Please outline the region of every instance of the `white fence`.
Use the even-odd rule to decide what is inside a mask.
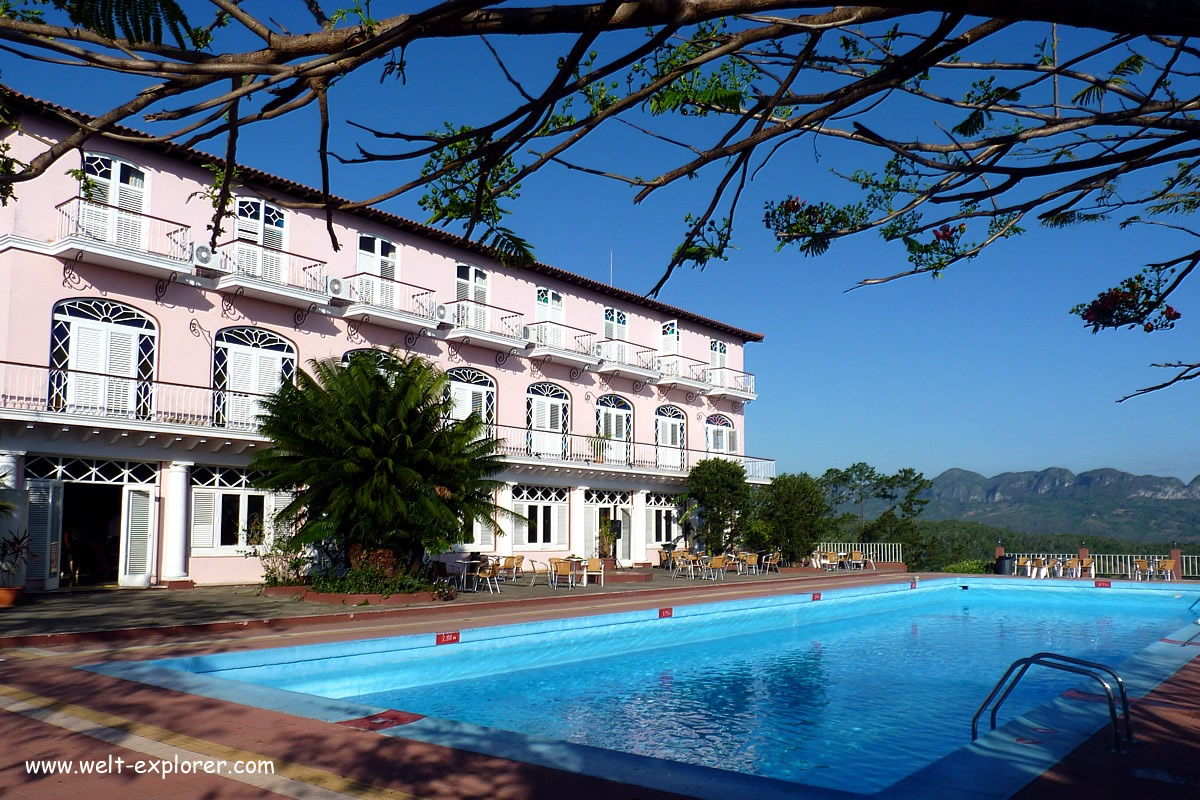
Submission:
[[[855,543],[833,542],[822,542],[817,545],[817,551],[822,552],[847,553],[860,552],[869,559],[876,562],[895,563],[903,563],[902,545],[898,543]]]
[[[1088,557],[1093,559],[1095,574],[1099,576],[1123,578],[1128,578],[1134,576],[1134,561],[1144,561],[1151,564],[1171,559],[1169,554],[1112,554],[1090,553]],[[1184,578],[1200,578],[1200,556],[1187,555],[1180,558],[1181,563],[1177,565],[1177,574]],[[1056,560],[1063,561],[1079,557],[1079,553],[1014,552],[1005,554],[1019,558],[1043,558],[1052,563]]]

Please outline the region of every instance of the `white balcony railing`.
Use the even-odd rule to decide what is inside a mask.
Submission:
[[[75,197],[58,205],[58,240],[79,239],[111,246],[128,252],[154,255],[182,262],[190,259],[190,226],[79,197]]]
[[[524,339],[523,318],[520,313],[471,300],[457,300],[450,303],[452,324],[456,328],[484,332],[512,339]]]
[[[753,374],[747,373],[727,367],[713,367],[709,366],[704,373],[706,382],[709,386],[720,389],[728,389],[751,394],[755,393],[755,379]]]
[[[351,276],[351,302],[371,306],[385,310],[433,319],[436,306],[436,293],[431,290],[367,273],[360,273]]]
[[[599,342],[596,352],[603,361],[648,370],[655,370],[656,350],[629,341],[613,339],[606,339]]]
[[[656,356],[655,367],[665,377],[693,381],[699,383],[706,383],[705,373],[708,367],[706,363],[682,355],[674,354]]]
[[[234,240],[217,246],[220,257],[217,271],[269,284],[301,290],[324,295],[326,288],[326,266],[324,262],[244,240]]]
[[[903,563],[903,546],[899,543],[866,543],[820,542],[816,547],[817,552],[826,553],[826,552],[851,554],[855,552],[861,553],[867,558],[874,562],[893,563]]]
[[[596,334],[557,322],[549,321],[542,321],[529,324],[530,340],[536,346],[548,347],[589,356],[594,356]]]

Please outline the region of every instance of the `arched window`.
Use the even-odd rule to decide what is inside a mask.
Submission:
[[[715,414],[709,416],[706,421],[706,448],[709,453],[720,454],[731,454],[737,452],[737,432],[734,428],[732,423],[725,415]]]
[[[631,458],[632,424],[632,404],[623,397],[609,394],[599,397],[596,402],[596,435],[599,439],[594,448],[596,460],[606,463],[628,464]]]
[[[296,370],[296,352],[291,343],[269,331],[252,327],[232,327],[219,331],[214,340],[214,413],[216,425],[248,429],[256,428],[261,401],[276,390],[283,381],[294,381]]]
[[[99,153],[85,153],[83,169],[85,181],[82,187],[78,224],[83,234],[98,240],[137,250],[145,250],[146,227],[144,218],[147,186],[146,173],[142,168],[113,156]]]
[[[531,454],[565,459],[567,455],[567,446],[569,426],[569,394],[562,388],[552,383],[537,383],[530,386],[527,393],[527,409],[528,449]]]
[[[143,419],[150,419],[153,413],[153,390],[157,335],[154,323],[147,315],[130,306],[103,299],[94,298],[64,301],[55,305],[52,314],[49,401],[50,409],[75,413]]]
[[[347,366],[353,358],[364,357],[373,359],[377,365],[382,365],[395,358],[388,353],[376,348],[359,348],[346,351],[342,356],[340,360],[342,366]]]
[[[661,469],[681,470],[685,468],[686,425],[686,413],[673,405],[665,405],[657,408],[655,418],[655,438],[657,467]]]
[[[495,382],[491,377],[477,369],[465,367],[449,369],[446,374],[450,381],[449,391],[453,404],[452,418],[457,419],[465,419],[472,413],[478,413],[490,432],[495,423],[496,389]]]

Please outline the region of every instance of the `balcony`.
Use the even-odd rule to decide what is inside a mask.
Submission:
[[[436,295],[435,291],[366,273],[358,273],[347,278],[350,288],[348,304],[343,307],[342,314],[344,318],[371,322],[388,327],[409,331],[438,328]]]
[[[696,393],[702,393],[710,387],[705,378],[705,373],[708,367],[706,363],[680,355],[657,355],[655,363],[656,368],[659,374],[649,380],[652,384],[664,386],[672,386]]]
[[[710,397],[726,397],[737,400],[746,401],[751,401],[757,398],[754,375],[727,367],[708,367],[704,373],[707,386],[705,394]]]
[[[536,470],[555,469],[568,467],[602,473],[623,473],[641,476],[656,475],[664,481],[681,480],[699,460],[719,458],[743,463],[749,483],[767,483],[775,477],[775,460],[724,453],[720,454],[641,442],[624,441],[601,437],[531,429],[513,426],[491,426],[500,442],[499,451],[510,464]]]
[[[313,304],[326,304],[330,298],[326,288],[326,266],[324,262],[243,240],[234,240],[218,246],[216,265],[206,269],[216,274],[218,291],[235,293],[305,309]]]
[[[76,197],[55,206],[58,213],[58,234],[53,251],[54,255],[112,267],[126,271],[162,278],[181,273],[192,274],[190,226]]]
[[[0,362],[0,408],[8,412],[5,416],[28,420],[68,424],[81,423],[87,426],[102,423],[126,432],[135,428],[143,432],[191,433],[222,432],[227,436],[262,441],[258,433],[257,417],[264,395],[218,390],[211,387],[171,383],[122,375],[60,369],[10,362]]]
[[[533,347],[527,354],[529,358],[542,359],[583,369],[595,367],[601,361],[596,351],[595,334],[557,322],[549,321],[535,322],[528,326],[530,332],[529,339]]]
[[[659,375],[656,365],[656,350],[623,340],[607,339],[599,342],[596,351],[602,360],[595,370],[600,373],[647,381]]]
[[[520,313],[471,300],[458,300],[448,304],[448,317],[451,327],[443,336],[446,340],[479,346],[512,355],[527,348],[529,332]]]

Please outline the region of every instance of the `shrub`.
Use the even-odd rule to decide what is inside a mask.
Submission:
[[[940,571],[951,573],[976,574],[989,574],[993,572],[993,562],[983,560],[971,559],[945,564]]]

